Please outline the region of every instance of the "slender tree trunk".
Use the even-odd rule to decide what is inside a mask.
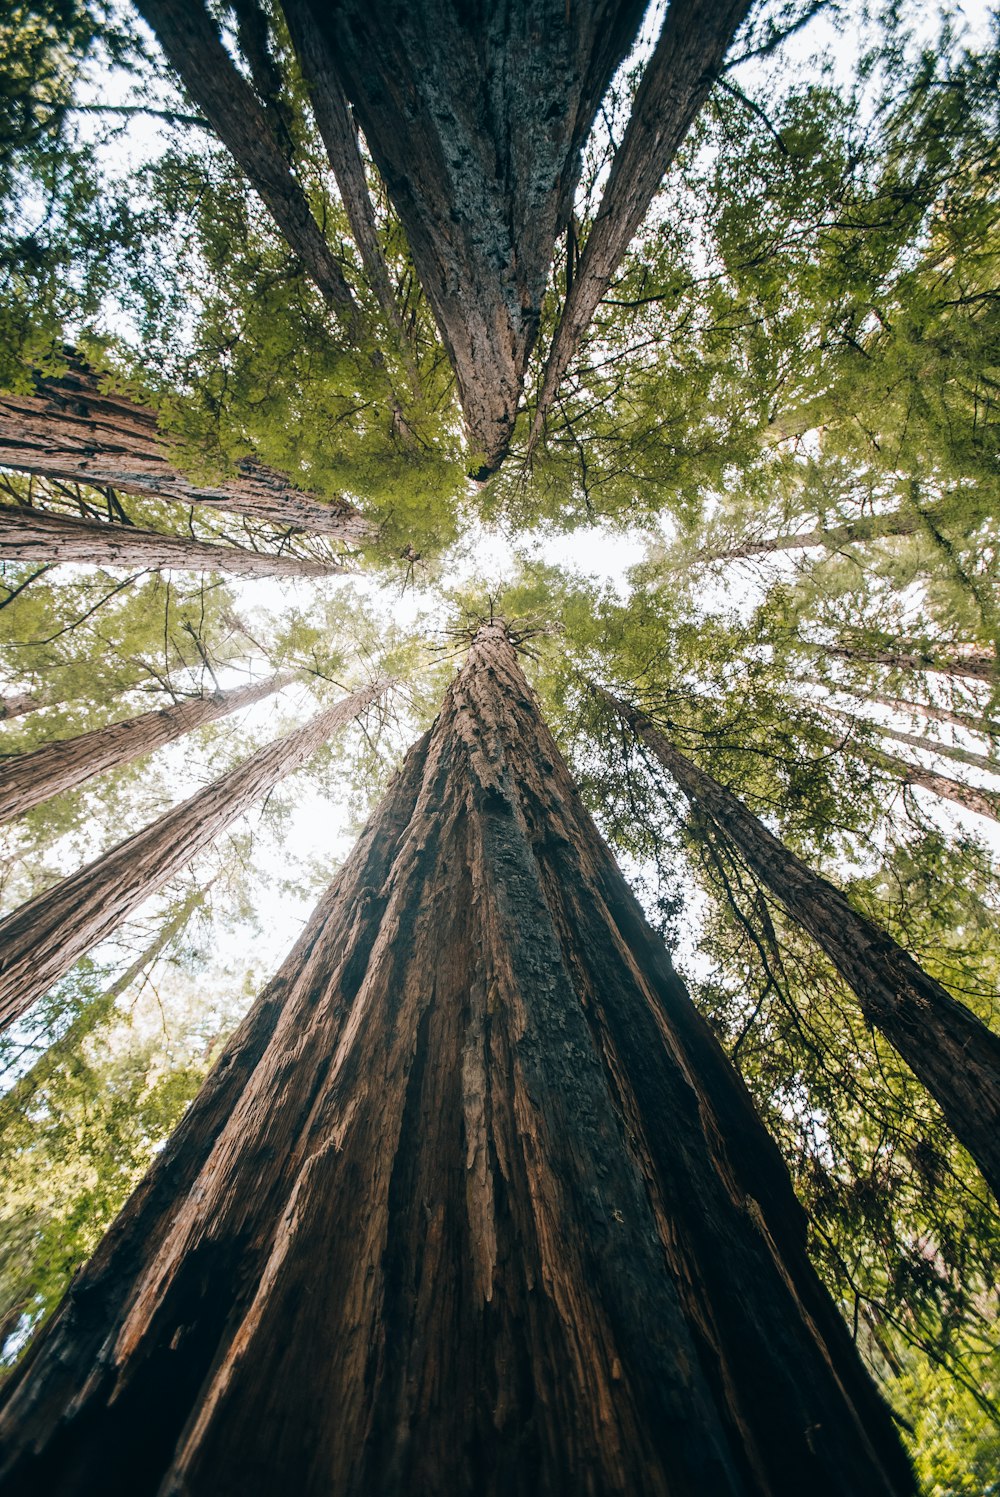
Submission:
[[[175,466],[153,410],[100,387],[98,377],[73,355],[68,372],[56,378],[39,378],[35,395],[0,394],[0,465],[68,483],[82,483],[250,516],[283,527],[330,535],[349,542],[363,539],[374,531],[353,506],[343,499],[326,501],[294,487],[284,475],[245,459],[236,475],[217,485],[190,482]]]
[[[696,559],[701,562],[747,559],[757,556],[822,547],[832,550],[877,539],[919,533],[923,527],[922,517],[914,512],[898,510],[887,514],[866,515],[841,525],[752,540],[739,541],[734,546],[701,552]],[[933,518],[929,511],[926,519]]]
[[[385,683],[355,693],[317,715],[305,726],[268,745],[142,830],[0,921],[0,1030],[13,1022],[67,972],[77,959],[118,927],[136,907],[162,887],[237,818],[304,763],[329,736],[354,718],[386,688]]]
[[[468,7],[441,0],[400,7],[394,0],[343,0],[334,7],[309,4],[327,56],[355,110],[368,145],[407,235],[415,266],[450,357],[471,441],[482,459],[481,477],[499,465],[509,446],[528,361],[536,338],[556,234],[569,222],[584,140],[615,69],[635,36],[644,9],[639,0],[511,0],[510,4]],[[292,31],[302,0],[295,0],[288,11]]]
[[[355,333],[359,329],[362,315],[341,268],[311,212],[304,191],[293,176],[262,105],[227,53],[215,22],[202,0],[136,0],[137,8],[152,28],[170,65],[264,203],[289,246],[294,250],[327,303]]]
[[[867,725],[876,727],[879,733],[919,750],[951,759],[957,762],[994,774],[1000,774],[1000,762],[994,757],[969,751],[956,746],[929,739],[920,735],[909,733],[880,723]],[[859,720],[844,716],[851,723]]]
[[[40,562],[51,565],[68,562],[144,570],[168,569],[222,572],[243,576],[325,577],[343,573],[344,567],[334,562],[323,562],[164,534],[121,523],[91,519],[23,506],[0,505],[0,561]]]
[[[917,964],[890,936],[853,909],[841,891],[818,875],[768,831],[735,796],[678,751],[643,713],[609,696],[610,701],[690,799],[738,849],[748,865],[801,926],[815,939],[860,1001],[866,1019],[885,1036],[938,1103],[956,1137],[970,1153],[995,1194],[1000,1198],[1000,1038]]]
[[[72,789],[96,775],[104,773],[152,751],[193,730],[261,700],[288,684],[295,677],[287,673],[239,688],[174,703],[130,719],[93,730],[73,738],[53,742],[0,763],[0,823],[11,820],[52,797]]]
[[[538,440],[560,384],[601,301],[689,127],[710,90],[734,34],[750,8],[750,0],[671,0],[654,53],[643,74],[623,140],[615,155],[603,197],[567,295],[549,353],[530,438],[531,449]]]
[[[282,7],[305,83],[308,87],[314,116],[339,188],[352,233],[361,255],[367,278],[383,310],[394,326],[402,332],[402,322],[379,239],[375,216],[349,105],[334,69],[308,0],[282,0]]]
[[[500,626],[486,627],[431,733],[418,744],[280,973],[264,993],[181,1125],[5,1391],[2,1496],[81,1497],[98,1477],[107,1497],[293,1492],[298,1496],[609,1497],[871,1497],[915,1492],[888,1416],[805,1252],[804,1218],[776,1149],[584,811]]]
[[[865,693],[865,701],[885,706],[895,711],[914,714],[929,720],[952,724],[979,735],[991,738],[1000,737],[1000,723],[969,713],[958,712],[932,705],[876,693]]]
[[[845,742],[831,737],[831,741],[862,758],[867,762],[894,775],[905,785],[923,787],[967,810],[983,816],[993,821],[1000,821],[1000,794],[968,785],[944,775],[913,764],[883,750],[871,747],[852,737]]]
[[[825,653],[846,659],[885,665],[896,670],[930,671],[936,673],[960,676],[992,683],[996,680],[997,660],[994,652],[978,647],[970,646],[957,653],[937,652],[918,641],[901,640],[887,643],[884,647],[847,644],[825,644],[820,647]]]
[[[43,697],[33,693],[15,693],[0,698],[0,720],[7,720],[23,716],[49,705],[48,701]]]

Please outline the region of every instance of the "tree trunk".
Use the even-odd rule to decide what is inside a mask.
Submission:
[[[225,49],[216,23],[201,0],[136,0],[136,7],[154,31],[168,61],[222,143],[226,146],[270,213],[280,231],[327,302],[353,333],[360,329],[361,313],[341,268],[311,212],[305,193],[293,176],[263,107]]]
[[[896,697],[866,692],[864,700],[888,707],[894,711],[915,714],[929,720],[952,724],[979,735],[991,738],[1000,737],[1000,723],[969,713],[964,713]]]
[[[896,776],[904,785],[925,787],[941,798],[949,800],[966,810],[983,816],[993,821],[1000,821],[1000,794],[968,785],[944,775],[910,763],[884,750],[873,748],[853,738],[846,741],[835,739],[831,736],[831,741],[862,758],[867,762]]]
[[[613,160],[605,191],[567,295],[547,360],[541,392],[532,425],[530,448],[536,445],[559,386],[600,303],[690,125],[709,92],[735,32],[749,10],[751,0],[670,0],[656,48],[643,74],[623,140]]]
[[[257,702],[288,684],[295,677],[285,674],[238,688],[175,703],[130,719],[93,730],[73,738],[53,742],[0,763],[0,823],[11,820],[52,797],[72,789],[96,775],[104,773],[152,751],[197,728]]]
[[[345,499],[327,501],[298,489],[275,471],[251,461],[240,462],[238,474],[215,486],[189,481],[171,462],[168,445],[159,432],[155,411],[101,388],[97,376],[80,360],[72,356],[68,372],[56,378],[38,378],[36,395],[0,394],[0,465],[68,483],[87,484],[250,516],[283,527],[330,535],[345,541],[357,541],[373,534],[373,528]]]
[[[493,624],[481,632],[433,730],[418,743],[285,965],[258,1002],[171,1140],[5,1391],[2,1496],[81,1497],[98,1483],[108,1497],[293,1492],[299,1497],[577,1497],[802,1497],[883,1497],[915,1491],[888,1415],[804,1253],[804,1221],[783,1166],[736,1075],[693,1006],[579,801],[502,630]]]
[[[355,693],[317,715],[305,726],[258,750],[241,764],[71,876],[31,900],[0,922],[0,1030],[12,1023],[65,974],[78,958],[117,928],[136,907],[162,887],[237,818],[303,764],[330,735],[354,718],[387,687],[385,683]]]
[[[814,938],[857,997],[867,1020],[884,1035],[936,1100],[956,1137],[970,1153],[995,1194],[1000,1198],[1000,1038],[952,996],[883,931],[852,908],[845,896],[783,845],[733,794],[680,753],[643,713],[613,698],[608,698],[698,810],[704,813],[738,849],[749,867],[774,894],[794,920]]]
[[[698,553],[698,562],[748,559],[757,556],[822,547],[832,550],[877,539],[919,533],[923,527],[923,517],[911,511],[894,511],[887,514],[861,516],[855,520],[836,526],[803,531],[756,540],[741,541],[732,547]],[[934,519],[929,510],[925,518]]]
[[[843,644],[825,644],[820,647],[825,653],[849,660],[880,664],[899,670],[930,671],[936,673],[961,676],[992,683],[996,681],[997,661],[995,652],[970,645],[957,654],[935,652],[918,641],[901,640],[886,643],[885,647]]]
[[[244,576],[326,577],[343,573],[345,567],[333,562],[323,562],[164,534],[121,523],[92,519],[24,506],[0,505],[0,561],[20,561],[50,565],[69,562],[139,570],[167,569],[220,572]]]
[[[282,9],[309,94],[313,112],[369,282],[385,314],[398,330],[402,332],[402,322],[379,239],[375,216],[349,105],[322,39],[308,0],[282,0]]]
[[[405,229],[416,269],[451,360],[471,441],[482,460],[481,477],[498,466],[509,446],[527,364],[536,337],[557,231],[569,221],[583,144],[611,77],[635,36],[644,6],[637,0],[511,0],[501,5],[460,6],[452,0],[421,0],[420,5],[400,6],[393,0],[342,0],[333,8],[308,1],[329,59],[359,119],[367,144]]]
[[[995,757],[972,752],[956,746],[929,739],[920,735],[910,733],[881,724],[871,724],[876,727],[879,733],[919,750],[951,759],[957,762],[994,774],[1000,774],[1000,764]]]
[[[0,720],[7,720],[26,715],[34,711],[41,709],[50,704],[45,698],[33,693],[15,693],[0,698]]]

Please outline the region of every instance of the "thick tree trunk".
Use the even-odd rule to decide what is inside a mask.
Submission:
[[[884,665],[897,670],[929,671],[941,674],[961,676],[994,684],[997,673],[997,659],[992,651],[980,647],[970,646],[957,653],[936,652],[917,641],[900,640],[886,643],[885,647],[847,644],[825,644],[820,647],[826,653],[845,659]]]
[[[0,465],[68,483],[87,484],[250,516],[283,527],[336,537],[350,543],[372,535],[373,529],[352,505],[341,499],[326,501],[296,488],[281,474],[248,460],[241,463],[238,474],[215,486],[191,482],[174,466],[153,410],[100,388],[99,380],[80,360],[72,359],[70,371],[57,378],[39,379],[35,396],[0,394]]]
[[[1000,737],[1000,724],[984,717],[900,698],[874,693],[865,693],[865,700],[888,707],[897,712],[915,714],[928,720],[948,723],[985,737]]]
[[[601,203],[567,295],[547,360],[541,392],[533,421],[530,445],[537,443],[559,386],[589,324],[697,112],[707,96],[735,32],[749,10],[751,0],[670,0],[658,42],[641,80],[623,140],[615,156]]]
[[[216,23],[201,0],[136,0],[136,7],[153,29],[170,65],[264,203],[290,247],[294,250],[327,303],[356,332],[361,322],[360,310],[339,264],[311,212],[304,191],[293,176],[263,107],[225,49]]]
[[[402,330],[401,319],[378,235],[376,220],[349,106],[314,17],[308,0],[282,0],[282,7],[310,99],[317,126],[335,176],[354,239],[359,249],[367,278],[383,310],[393,325]]]
[[[841,525],[740,542],[731,547],[701,552],[696,559],[702,562],[748,559],[758,556],[822,547],[831,550],[877,539],[911,535],[920,532],[923,527],[923,518],[912,511],[896,511],[887,514],[867,515]],[[928,512],[926,519],[934,517]]]
[[[840,891],[816,873],[772,835],[738,798],[680,753],[644,714],[615,698],[609,699],[691,801],[736,846],[748,865],[794,918],[818,943],[859,1000],[866,1019],[885,1036],[938,1103],[956,1137],[971,1154],[995,1194],[1000,1198],[1000,1038],[917,964],[891,937],[855,910]]]
[[[0,762],[0,823],[11,820],[54,796],[74,788],[94,776],[106,772],[154,750],[195,729],[263,699],[295,679],[290,673],[228,691],[186,700],[67,739],[46,744],[34,750]]]
[[[886,1411],[804,1253],[804,1219],[776,1150],[581,805],[500,627],[481,632],[435,726],[416,747],[280,973],[263,994],[187,1116],[5,1391],[2,1496],[84,1497],[96,1480],[107,1497],[250,1497],[280,1491],[303,1497],[578,1497],[874,1497],[915,1491]]]
[[[510,442],[527,364],[536,336],[557,232],[569,221],[584,141],[612,74],[634,38],[644,8],[639,0],[574,0],[511,0],[495,5],[460,5],[454,0],[427,0],[402,8],[392,0],[344,0],[332,7],[308,0],[330,61],[356,111],[368,145],[405,229],[416,269],[451,359],[470,438],[483,462],[482,477],[499,464]]]
[[[258,552],[231,545],[210,543],[146,530],[130,525],[91,519],[24,506],[0,505],[0,561],[21,561],[51,565],[69,562],[135,570],[181,570],[223,572],[241,576],[327,577],[344,572],[342,565],[265,552]]]
[[[63,976],[80,956],[117,928],[144,900],[154,894],[244,812],[308,760],[325,740],[357,715],[387,687],[382,684],[353,694],[320,713],[303,727],[266,746],[150,825],[0,920],[0,1029],[10,1025]]]

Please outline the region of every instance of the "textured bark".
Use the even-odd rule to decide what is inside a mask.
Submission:
[[[0,720],[5,720],[23,716],[49,705],[46,699],[35,694],[27,693],[14,693],[0,698]]]
[[[0,823],[10,820],[54,796],[74,788],[94,776],[109,771],[224,716],[260,701],[289,683],[294,676],[286,674],[234,689],[179,702],[72,738],[49,743],[34,750],[0,762]]]
[[[928,720],[948,723],[980,735],[992,738],[1000,735],[1000,723],[972,713],[966,713],[876,693],[870,693],[865,695],[868,701],[888,707],[895,711],[914,714]]]
[[[707,96],[735,32],[749,10],[751,0],[671,0],[655,50],[643,74],[622,143],[616,152],[602,200],[567,295],[549,353],[531,435],[531,447],[537,442],[559,386],[589,324],[697,112]]]
[[[318,28],[308,0],[282,0],[282,8],[310,99],[317,126],[335,176],[354,239],[360,252],[367,278],[383,310],[397,328],[401,328],[401,319],[380,243],[375,216],[349,105]]]
[[[482,631],[432,731],[418,744],[277,978],[265,991],[187,1116],[5,1391],[2,1496],[84,1497],[96,1479],[107,1497],[230,1497],[289,1491],[300,1497],[578,1497],[802,1497],[854,1497],[915,1491],[889,1419],[804,1251],[804,1219],[776,1150],[582,807],[500,627]]]
[[[0,394],[0,465],[65,482],[87,484],[250,516],[284,527],[355,541],[372,534],[372,528],[352,505],[339,498],[328,502],[295,487],[280,473],[248,460],[241,463],[238,474],[215,486],[190,481],[174,466],[153,410],[100,388],[99,380],[81,361],[74,359],[69,370],[59,378],[39,379],[35,396]]]
[[[701,552],[697,560],[705,562],[746,559],[762,555],[823,547],[832,550],[877,539],[915,534],[922,530],[926,522],[933,522],[934,516],[929,510],[923,517],[912,511],[895,511],[887,514],[867,515],[842,525],[740,542],[731,547]]]
[[[934,651],[916,641],[901,640],[887,643],[885,647],[841,644],[825,644],[821,647],[825,653],[846,659],[885,665],[898,670],[906,669],[967,677],[991,683],[996,681],[997,665],[996,655],[991,651],[971,646],[952,654]]]
[[[342,565],[265,552],[258,552],[231,545],[210,543],[151,531],[134,526],[15,505],[0,505],[0,561],[22,561],[52,565],[69,562],[144,570],[168,569],[221,572],[244,576],[325,577],[344,572]]]
[[[162,887],[237,818],[304,763],[329,736],[360,713],[386,687],[382,685],[355,693],[317,715],[307,725],[269,744],[151,824],[0,921],[0,1030],[10,1024],[69,970],[76,960],[118,927],[136,907]]]
[[[201,0],[136,0],[137,9],[151,26],[169,62],[223,144],[233,156],[330,307],[355,331],[360,326],[360,311],[339,264],[312,214],[303,190],[293,176],[262,105],[227,53],[215,22]]]
[[[318,29],[407,234],[416,270],[448,350],[471,440],[483,460],[483,475],[500,463],[510,441],[529,355],[535,342],[556,234],[569,220],[584,141],[612,74],[634,38],[644,7],[635,0],[504,0],[500,3],[423,0],[419,5],[399,6],[392,0],[341,0],[335,7],[308,0]]]
[[[612,697],[613,703],[692,802],[736,847],[751,869],[774,894],[795,921],[815,939],[858,998],[867,1020],[884,1035],[936,1100],[955,1135],[972,1156],[995,1194],[1000,1198],[1000,1038],[926,972],[889,935],[852,908],[845,896],[775,838],[738,798],[680,753],[644,714]]]

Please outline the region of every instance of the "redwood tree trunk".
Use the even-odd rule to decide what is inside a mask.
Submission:
[[[202,0],[135,0],[136,6],[155,33],[167,59],[223,144],[227,147],[272,216],[276,224],[329,305],[356,332],[360,326],[360,311],[340,266],[311,212],[304,190],[294,178],[265,111],[227,52],[216,24]]]
[[[758,556],[822,547],[833,550],[849,545],[880,539],[919,533],[923,527],[923,517],[911,511],[896,511],[887,514],[865,515],[841,525],[740,542],[729,548],[700,553],[697,560],[705,562],[746,559]],[[933,519],[929,512],[925,519]]]
[[[74,788],[90,778],[131,761],[195,729],[259,701],[288,684],[294,677],[285,673],[257,683],[180,702],[67,739],[46,744],[34,750],[0,762],[0,822],[11,820],[50,798]]]
[[[867,1020],[885,1036],[938,1103],[956,1137],[971,1154],[995,1194],[1000,1198],[1000,1038],[917,964],[890,936],[852,908],[842,892],[818,875],[771,834],[738,798],[680,753],[643,713],[614,698],[609,698],[688,797],[739,850],[749,866],[801,926],[810,933],[857,996]]]
[[[373,530],[352,505],[341,499],[326,501],[295,487],[285,476],[249,460],[241,461],[238,474],[217,485],[190,482],[174,465],[153,410],[101,388],[98,378],[79,360],[72,357],[70,370],[57,378],[39,378],[35,395],[0,394],[0,465],[70,483],[81,483],[246,515],[285,527],[356,542]]]
[[[820,647],[827,653],[846,659],[885,665],[895,669],[906,669],[966,677],[993,683],[997,672],[997,659],[992,651],[979,647],[971,647],[956,653],[936,652],[917,641],[887,641],[884,646],[877,645],[830,644]]]
[[[203,542],[182,536],[164,534],[121,523],[97,520],[24,506],[0,505],[0,561],[21,561],[51,565],[68,562],[141,570],[169,569],[222,572],[243,576],[328,577],[344,572],[342,565],[265,552],[258,552],[236,546]]]
[[[915,714],[925,719],[953,724],[979,735],[991,738],[1000,736],[1000,723],[975,714],[958,712],[925,703],[874,693],[865,693],[865,700],[888,707],[898,712]]]
[[[308,0],[313,18],[405,229],[416,269],[451,359],[471,440],[483,459],[483,476],[499,464],[510,442],[528,359],[536,338],[556,234],[568,222],[579,174],[581,148],[611,77],[635,36],[644,6],[634,0],[506,0],[493,4],[432,0],[402,7],[393,0],[341,0],[334,6]]]
[[[904,784],[926,788],[941,798],[949,800],[966,810],[971,811],[993,821],[1000,821],[1000,794],[969,785],[937,772],[913,764],[881,749],[876,749],[852,739],[840,745],[873,765],[894,775]]]
[[[500,627],[482,630],[433,730],[418,744],[280,973],[263,994],[179,1128],[7,1388],[2,1422],[6,1442],[0,1496],[84,1497],[96,1480],[108,1497],[214,1497],[293,1491],[297,1497],[606,1497],[866,1497],[915,1491],[889,1419],[804,1251],[804,1219],[780,1160],[736,1075],[688,998],[581,804]]]
[[[50,704],[46,699],[35,694],[22,692],[0,697],[0,720],[11,719],[26,715]]]
[[[601,203],[567,296],[547,360],[542,389],[532,425],[531,446],[536,443],[559,386],[589,324],[697,112],[707,96],[735,32],[749,10],[752,0],[670,0],[656,48],[643,74],[622,143],[616,152]]]
[[[0,1030],[12,1023],[68,971],[78,958],[117,928],[137,906],[157,891],[277,783],[302,766],[329,736],[356,716],[387,687],[383,684],[355,693],[322,712],[303,727],[266,746],[147,827],[53,887],[37,896],[0,921]]]

